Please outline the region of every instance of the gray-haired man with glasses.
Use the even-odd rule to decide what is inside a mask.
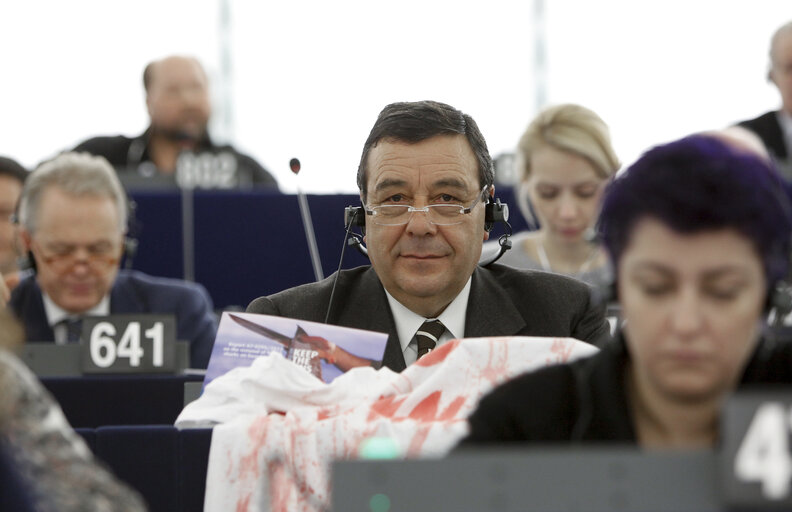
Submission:
[[[336,276],[252,301],[247,311],[315,321],[326,320],[332,324],[390,333],[382,364],[398,372],[445,341],[460,337],[525,335],[571,337],[597,344],[605,342],[609,332],[602,307],[591,304],[588,287],[570,278],[538,272],[521,271],[500,265],[478,266],[483,242],[490,236],[485,226],[486,204],[494,194],[493,165],[484,139],[473,118],[444,103],[426,101],[389,104],[380,114],[364,146],[357,177],[365,218],[365,238],[371,265],[340,272],[331,305],[330,296]]]
[[[127,226],[126,197],[114,170],[104,158],[81,153],[64,153],[40,166],[27,178],[20,200],[20,235],[36,269],[35,275],[23,279],[12,293],[9,305],[25,326],[27,341],[79,342],[81,319],[89,315],[150,313],[175,315],[177,339],[190,341],[191,367],[206,368],[216,332],[216,323],[210,298],[205,288],[195,283],[149,276],[140,272],[119,269]]]

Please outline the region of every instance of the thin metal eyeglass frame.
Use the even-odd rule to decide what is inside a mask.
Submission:
[[[411,205],[384,205],[372,207],[365,207],[366,215],[373,216],[375,223],[382,226],[399,226],[408,224],[414,212],[424,212],[427,216],[427,221],[432,224],[445,226],[452,225],[456,225],[462,223],[461,215],[469,214],[484,197],[489,186],[485,185],[471,205],[464,207],[462,205],[446,204],[439,204],[429,205],[422,207],[415,207]],[[375,214],[381,208],[395,208],[406,208],[407,217],[403,222],[397,222],[384,224],[378,221],[379,215]],[[460,220],[453,222],[435,222],[430,214],[432,208],[437,208],[439,207],[459,207],[459,212],[452,218]]]

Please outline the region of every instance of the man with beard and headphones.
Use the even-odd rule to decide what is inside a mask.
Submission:
[[[143,76],[150,126],[142,135],[132,138],[121,136],[105,136],[92,138],[79,144],[73,151],[83,151],[106,158],[117,171],[123,183],[130,187],[161,185],[185,188],[227,189],[246,189],[256,187],[278,188],[273,176],[252,158],[239,152],[230,145],[216,145],[209,136],[207,126],[211,113],[208,80],[205,70],[194,57],[172,56],[147,64]]]
[[[545,336],[572,337],[594,344],[603,344],[610,334],[603,306],[593,303],[587,285],[569,277],[535,271],[523,271],[497,264],[479,266],[483,243],[495,221],[504,220],[503,205],[494,200],[494,169],[486,143],[474,120],[451,106],[433,101],[393,103],[383,108],[364,146],[357,177],[362,206],[355,209],[352,222],[363,228],[371,265],[341,271],[320,282],[304,285],[252,301],[247,311],[389,333],[382,365],[399,372],[436,347],[454,338],[482,336]]]

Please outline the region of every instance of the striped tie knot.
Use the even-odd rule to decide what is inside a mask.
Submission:
[[[445,326],[438,320],[428,320],[423,323],[416,333],[416,338],[418,349],[418,359],[419,359],[434,349],[440,337],[445,330]]]

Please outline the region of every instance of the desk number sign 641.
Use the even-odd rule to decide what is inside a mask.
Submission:
[[[792,455],[790,443],[792,432],[792,388],[740,391],[727,403],[722,421],[722,466],[723,474],[722,488],[726,504],[733,508],[743,510],[776,510],[789,507],[792,502]]]
[[[84,373],[143,373],[171,371],[175,363],[175,323],[172,316],[162,315],[110,315],[105,317],[96,317],[86,318],[83,323],[83,338],[82,360]]]

